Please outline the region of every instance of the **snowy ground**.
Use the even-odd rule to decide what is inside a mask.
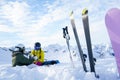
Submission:
[[[118,74],[115,61],[113,54],[113,53],[110,46],[104,45],[97,45],[93,46],[94,57],[98,58],[97,59],[96,66],[96,73],[99,74],[100,78],[98,79],[97,79],[94,77],[94,73],[87,72],[87,73],[84,72],[80,61],[78,52],[77,52],[76,48],[71,47],[71,51],[73,56],[72,55],[74,62],[75,66],[74,69],[70,62],[69,55],[69,54],[66,47],[64,46],[60,46],[57,44],[54,45],[50,45],[45,48],[44,49],[46,53],[45,52],[46,57],[44,57],[48,60],[56,60],[56,59],[60,61],[61,63],[56,65],[46,66],[37,66],[33,65],[33,64],[29,66],[20,66],[12,67],[11,64],[11,53],[8,49],[4,48],[0,48],[0,80],[116,80],[120,80],[118,77]],[[87,68],[89,71],[89,64],[88,59],[87,57],[86,66],[87,64]],[[87,54],[86,48],[83,47],[83,52]],[[31,68],[31,66],[35,66],[36,67]]]

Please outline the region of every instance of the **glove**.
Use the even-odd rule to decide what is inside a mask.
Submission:
[[[33,57],[35,61],[36,60],[39,58],[36,56]]]

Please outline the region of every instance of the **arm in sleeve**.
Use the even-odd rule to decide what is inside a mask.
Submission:
[[[41,50],[41,58],[38,60],[43,63],[44,61],[44,52],[45,51]]]
[[[23,55],[22,54],[20,64],[23,65],[21,64],[26,65],[28,65],[33,63],[34,59],[29,59],[27,58]]]
[[[35,56],[35,50],[32,50],[30,54],[31,56]]]

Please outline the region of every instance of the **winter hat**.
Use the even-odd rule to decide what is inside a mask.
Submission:
[[[23,52],[25,50],[25,46],[22,44],[18,44],[17,46],[16,44],[14,51],[18,51]]]
[[[41,48],[41,44],[38,42],[36,42],[34,48],[35,50],[39,50]]]

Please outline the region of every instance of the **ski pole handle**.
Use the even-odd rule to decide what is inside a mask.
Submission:
[[[61,28],[63,29],[63,37],[64,39],[66,35],[65,32],[65,28]]]
[[[67,25],[65,29],[67,34],[68,34],[68,28]]]

